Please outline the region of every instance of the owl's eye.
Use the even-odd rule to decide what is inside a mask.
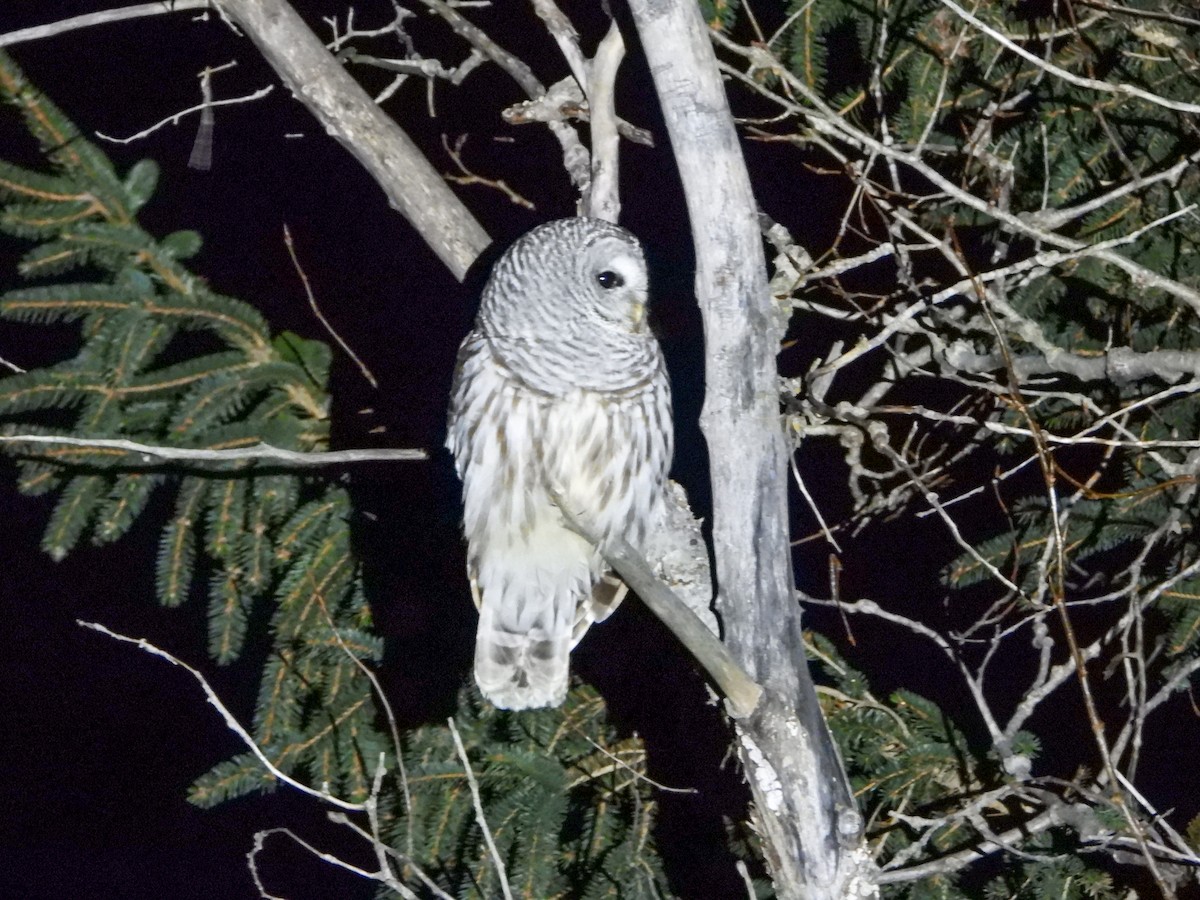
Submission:
[[[600,286],[607,290],[622,286],[625,280],[618,274],[610,270],[606,270],[596,274],[596,279]]]

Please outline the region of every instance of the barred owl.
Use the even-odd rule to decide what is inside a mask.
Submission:
[[[560,705],[567,693],[569,653],[592,622],[608,617],[625,590],[607,571],[600,550],[567,527],[554,498],[559,497],[605,541],[621,537],[640,548],[659,505],[672,454],[673,438],[668,379],[660,349],[646,322],[647,272],[639,242],[626,230],[601,220],[581,217],[548,222],[518,239],[496,263],[485,287],[475,325],[459,349],[449,412],[447,445],[454,457],[464,492],[464,526],[472,591],[479,614],[473,673],[482,692],[497,708],[520,709]]]

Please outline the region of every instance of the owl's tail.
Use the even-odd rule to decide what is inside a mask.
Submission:
[[[477,581],[480,609],[474,667],[475,679],[485,697],[498,708],[514,710],[558,706],[565,700],[569,679],[569,654],[575,642],[573,634],[580,598],[591,590],[593,579],[593,550],[577,536],[559,527],[542,527],[529,542],[511,546],[478,559]]]
[[[474,672],[477,683],[484,696],[498,708],[514,710],[559,706],[565,699],[568,687],[570,632],[558,636],[540,627],[525,633],[514,633],[488,626],[481,620],[477,637]]]

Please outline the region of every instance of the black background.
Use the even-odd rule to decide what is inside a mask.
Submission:
[[[121,171],[147,155],[163,167],[159,190],[140,218],[154,235],[195,227],[206,246],[188,265],[224,293],[250,301],[279,329],[324,340],[281,240],[286,222],[324,314],[380,379],[375,392],[340,354],[333,377],[335,447],[422,447],[437,451],[432,462],[357,467],[342,474],[361,514],[352,525],[374,612],[388,643],[383,674],[390,698],[406,724],[444,719],[470,666],[474,617],[462,571],[456,483],[441,445],[445,402],[456,345],[469,326],[480,275],[456,282],[342,147],[323,133],[303,107],[279,85],[265,101],[216,109],[215,153],[208,173],[186,168],[197,119],[193,116],[131,145],[103,144]],[[283,825],[354,863],[371,867],[369,854],[325,821],[315,802],[283,791],[199,811],[183,799],[191,781],[242,748],[185,673],[75,625],[79,617],[149,640],[208,671],[211,683],[243,722],[251,719],[263,647],[220,670],[205,662],[203,602],[168,611],[155,606],[152,559],[167,505],[157,504],[114,549],[83,545],[57,565],[37,549],[51,502],[17,496],[7,465],[0,493],[5,525],[0,562],[0,897],[247,898],[256,896],[243,860],[256,830]],[[689,898],[742,896],[724,844],[724,819],[742,817],[746,791],[725,755],[725,734],[698,678],[666,633],[636,603],[628,603],[575,651],[575,670],[602,690],[618,728],[647,737],[652,775],[667,784],[699,788],[697,796],[663,795],[659,838],[676,892]],[[215,76],[216,98],[243,95],[277,80],[252,47],[219,22],[181,13],[90,29],[12,48],[14,58],[87,134],[129,135],[200,100],[196,72],[237,58],[237,69]],[[682,196],[635,34],[625,21],[629,52],[619,85],[618,110],[659,138],[656,149],[622,145],[622,222],[644,240],[651,260],[656,324],[672,371],[679,447],[674,471],[701,516],[709,514],[703,443],[696,424],[703,392],[701,324],[690,295],[692,260]],[[429,119],[424,84],[414,78],[385,105],[443,172],[453,170],[440,142],[468,132],[463,159],[479,174],[502,179],[538,207],[527,211],[484,186],[455,187],[501,248],[536,223],[573,213],[575,200],[556,143],[541,126],[507,127],[498,112],[523,97],[509,78],[486,64],[457,87],[435,87],[437,118]],[[864,533],[843,555],[843,596],[887,597],[936,624],[945,613],[936,574],[952,553],[935,519],[905,519]],[[825,249],[844,207],[845,188],[797,166],[794,151],[752,142],[745,146],[760,203],[814,253]],[[877,694],[902,684],[938,700],[970,726],[971,704],[943,659],[879,626],[856,619],[853,661],[871,671]],[[1157,768],[1173,776],[1146,786],[1159,807],[1194,808],[1197,791],[1195,717],[1153,718],[1144,772]],[[294,898],[370,897],[372,887],[276,840],[261,862],[270,891]],[[568,72],[557,50],[522,3],[467,13],[550,85]],[[58,358],[72,345],[73,329],[0,325],[0,355],[28,368]],[[810,442],[801,454],[809,486],[830,521],[849,511],[836,447]],[[1031,722],[1044,736],[1074,735],[1058,756],[1051,746],[1045,765],[1069,777],[1086,727],[1074,701]],[[0,9],[0,33],[90,10],[91,2],[7,2]],[[408,23],[419,52],[454,65],[468,52],[439,22],[422,15]],[[824,325],[803,322],[783,366],[799,373],[839,336]],[[0,157],[31,164],[39,157],[13,111],[0,110]],[[825,597],[826,549],[812,541],[795,551],[799,587]],[[591,50],[606,26],[600,3],[563,3]],[[344,13],[342,0],[306,0],[295,5],[324,38],[322,16]],[[378,27],[390,17],[390,3],[366,0],[355,5],[359,27]],[[0,241],[0,287],[16,286],[13,267],[22,247]],[[994,672],[992,685],[1018,699],[1029,672]],[[795,503],[795,535],[814,530],[808,507]],[[964,527],[978,537],[996,524],[982,514]],[[829,634],[841,631],[837,620],[817,612],[810,618]],[[388,83],[386,74],[355,70],[374,90]]]

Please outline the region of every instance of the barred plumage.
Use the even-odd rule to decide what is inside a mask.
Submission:
[[[660,348],[646,324],[647,272],[640,245],[629,232],[599,219],[573,218],[546,223],[523,236],[497,262],[485,288],[475,326],[460,348],[451,400],[447,443],[464,484],[464,524],[472,589],[479,612],[474,675],[484,695],[498,707],[516,709],[559,705],[567,692],[569,653],[589,625],[609,615],[624,594],[623,586],[607,573],[600,552],[567,527],[552,497],[557,493],[607,540],[619,536],[640,547],[660,502],[673,446],[669,386]]]

